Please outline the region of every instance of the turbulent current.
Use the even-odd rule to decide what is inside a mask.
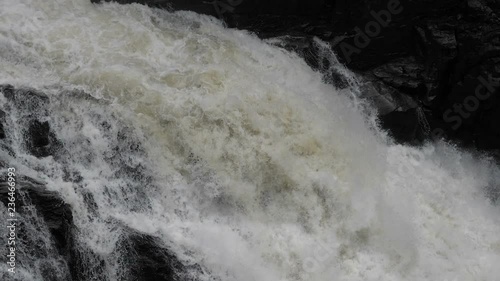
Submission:
[[[299,280],[379,281],[422,280],[459,281],[496,281],[500,275],[500,209],[485,193],[486,188],[500,185],[500,171],[487,158],[461,151],[443,142],[429,143],[417,149],[395,144],[375,124],[354,83],[345,90],[324,82],[323,74],[313,70],[298,56],[246,32],[226,28],[216,19],[189,12],[168,12],[139,5],[91,4],[89,0],[0,0],[0,83],[42,91],[50,98],[45,110],[37,111],[37,118],[48,122],[60,146],[59,152],[47,157],[33,157],[21,142],[23,117],[34,113],[8,107],[6,97],[0,95],[0,109],[8,113],[6,133],[10,152],[3,145],[0,158],[19,173],[36,180],[58,195],[71,207],[77,245],[89,249],[104,261],[105,271],[93,273],[91,256],[82,280],[127,280],[118,242],[125,232],[131,230],[157,238],[186,266],[184,280],[292,281]],[[17,280],[43,280],[37,266],[41,262],[53,262],[48,251],[46,259],[25,263],[16,270]],[[44,248],[46,229],[32,229],[43,245],[24,245]],[[65,266],[53,265],[53,276],[64,275]],[[9,280],[6,262],[1,263],[3,280]],[[7,209],[1,204],[2,217]]]

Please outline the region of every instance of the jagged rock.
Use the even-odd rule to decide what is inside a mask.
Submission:
[[[396,110],[405,111],[409,109],[417,107],[417,103],[409,96],[405,95],[401,93],[396,89],[384,83],[377,78],[372,75],[366,74],[362,76],[366,82],[362,85],[361,94],[361,98],[365,99],[370,101],[372,105],[376,108],[379,115],[383,116]]]
[[[4,95],[8,102],[8,110],[15,109],[16,119],[19,120],[15,126],[22,126],[21,131],[23,131],[24,141],[25,147],[28,152],[33,155],[40,158],[50,156],[59,148],[60,144],[57,140],[54,133],[50,129],[50,124],[46,121],[41,121],[49,115],[47,108],[50,101],[48,96],[41,92],[30,89],[17,89],[10,85],[0,85],[0,92]],[[1,129],[0,134],[0,139],[5,137],[5,133]],[[0,120],[1,124],[5,124],[5,119],[0,115]],[[2,133],[4,133],[2,138]]]
[[[491,99],[490,103],[486,102],[485,109],[480,112],[477,124],[475,124],[476,138],[475,137],[476,146],[481,149],[492,150],[500,149],[500,127],[498,123],[500,119],[500,111],[498,110],[500,107],[500,91],[497,91],[495,98]]]
[[[0,111],[0,139],[4,139],[5,137],[4,125],[5,123],[5,112],[1,110]]]
[[[13,102],[15,107],[23,111],[25,115],[29,116],[36,113],[39,113],[39,111],[44,110],[45,106],[49,103],[49,97],[43,93],[32,89],[16,89],[11,85],[0,85],[0,90],[3,94],[9,101]]]
[[[425,135],[421,127],[417,113],[417,109],[410,109],[406,111],[395,111],[380,117],[380,120],[382,127],[387,128],[391,136],[399,143],[404,143],[417,145],[422,143],[423,140],[425,140]]]
[[[391,86],[406,94],[417,96],[425,92],[425,85],[422,78],[423,76],[424,68],[423,64],[419,63],[412,57],[408,57],[395,60],[374,69],[370,72],[375,76],[386,84]]]
[[[50,156],[57,148],[60,144],[57,140],[53,132],[51,132],[49,123],[47,121],[41,122],[38,120],[34,120],[30,122],[27,132],[27,137],[26,141],[29,152],[33,155],[40,158]]]
[[[68,255],[70,245],[73,238],[71,234],[72,222],[72,214],[69,206],[59,197],[57,193],[48,191],[41,183],[29,178],[17,175],[17,188],[15,198],[16,206],[16,236],[17,234],[16,244],[17,268],[23,268],[30,269],[35,276],[40,276],[44,280],[64,281],[72,280],[64,257]],[[0,186],[0,200],[6,207],[8,202],[8,185],[3,177]]]
[[[25,202],[36,208],[38,214],[40,214],[45,222],[51,233],[57,249],[62,254],[66,254],[68,251],[68,238],[72,223],[72,213],[70,207],[61,199],[57,193],[48,191],[41,183],[39,183],[32,179],[25,178],[17,182],[19,190],[26,197]],[[5,184],[0,184],[0,195],[2,203],[6,206],[7,200],[8,186]],[[22,214],[23,207],[18,210]],[[17,199],[21,199],[20,195]],[[25,205],[24,208],[29,207]],[[1,181],[4,183],[7,181]]]
[[[191,279],[186,274],[186,267],[175,257],[171,251],[167,249],[161,240],[149,235],[138,233],[134,231],[125,231],[130,234],[125,236],[118,244],[117,248],[120,252],[121,262],[125,265],[124,268],[129,270],[126,274],[127,280],[134,281],[190,281]],[[191,270],[201,270],[196,266],[191,266]]]
[[[495,16],[495,14],[494,9],[498,11],[498,3],[495,4],[495,1],[472,0],[467,0],[466,10],[467,16],[471,18],[472,19],[477,19],[481,20],[486,18],[490,18],[493,20]]]
[[[28,131],[30,138],[30,146],[38,148],[46,146],[50,144],[49,136],[50,128],[49,123],[45,121],[43,123],[38,120],[33,120],[29,126]]]
[[[70,249],[70,254],[68,259],[68,263],[70,274],[71,272],[72,281],[111,281],[106,273],[106,263],[104,259],[92,251],[85,245],[73,239],[73,243]]]
[[[421,60],[425,62],[425,70],[420,79],[426,84],[426,94],[421,98],[426,101],[432,100],[442,92],[442,82],[447,81],[451,65],[457,57],[457,42],[455,34],[457,26],[456,16],[446,17],[447,18],[425,20],[420,24],[415,26],[416,34],[416,50]]]
[[[18,239],[22,244],[18,247],[26,252],[18,252],[19,260],[25,263],[26,268],[36,269],[42,280],[59,281],[86,281],[90,280],[99,281],[106,281],[110,280],[106,270],[109,260],[96,254],[74,236],[76,231],[70,206],[64,202],[56,192],[48,191],[43,184],[32,179],[18,175],[17,204],[17,210],[21,223],[18,232]],[[145,281],[190,281],[188,269],[198,271],[202,270],[196,265],[186,266],[178,260],[172,252],[165,246],[161,240],[152,236],[138,233],[130,228],[123,227],[124,236],[116,246],[116,254],[119,258],[119,264],[120,270],[124,270],[122,280]],[[6,207],[8,202],[8,185],[3,177],[0,186],[0,200]],[[43,241],[47,239],[52,242],[50,246]],[[44,233],[44,228],[48,228],[48,233]]]

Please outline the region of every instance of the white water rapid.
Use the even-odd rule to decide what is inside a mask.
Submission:
[[[226,29],[218,20],[190,12],[167,12],[139,5],[91,4],[89,0],[0,0],[0,84],[34,88],[48,95],[51,102],[41,119],[49,121],[55,136],[66,152],[54,157],[37,158],[28,154],[20,143],[12,142],[15,158],[3,149],[0,158],[23,174],[36,179],[58,194],[71,206],[78,242],[90,248],[108,263],[105,273],[110,280],[125,280],[115,248],[122,231],[117,224],[160,239],[184,264],[197,264],[203,269],[190,272],[196,280],[247,281],[425,281],[495,281],[500,279],[500,209],[487,198],[483,188],[500,184],[500,171],[489,160],[456,149],[446,143],[436,143],[414,148],[394,144],[370,122],[354,95],[357,89],[338,90],[323,82],[321,73],[314,71],[298,56],[261,40],[245,31]],[[18,268],[21,280],[42,280],[34,268]],[[14,114],[9,127],[15,132],[17,125]],[[68,180],[67,173],[80,177],[78,182]],[[0,110],[7,103],[3,95],[0,99]],[[87,196],[93,197],[94,204],[88,204]],[[10,133],[13,140],[20,136]]]

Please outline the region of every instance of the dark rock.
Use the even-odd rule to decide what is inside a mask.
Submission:
[[[380,120],[382,127],[387,128],[391,136],[399,143],[405,143],[417,145],[422,143],[425,139],[425,133],[420,123],[418,115],[417,109],[410,109],[406,111],[395,111],[380,117]]]
[[[16,203],[17,216],[20,223],[18,233],[19,248],[24,250],[17,253],[21,265],[32,270],[44,280],[65,281],[69,280],[78,281],[106,281],[111,280],[106,270],[108,266],[117,266],[121,272],[121,280],[146,281],[187,281],[192,280],[188,273],[195,271],[200,272],[201,268],[196,265],[183,265],[163,243],[160,239],[145,234],[141,234],[131,229],[117,225],[124,233],[122,239],[117,243],[115,254],[118,258],[118,264],[110,264],[110,260],[95,253],[77,239],[72,213],[70,206],[63,201],[57,193],[48,191],[44,185],[32,179],[21,176],[18,176]],[[3,177],[0,186],[0,200],[6,207],[8,202],[8,185]],[[44,242],[47,238],[51,241],[50,246]],[[48,229],[48,233],[44,233],[44,229]]]
[[[417,62],[413,57],[408,57],[395,60],[374,69],[370,71],[373,75],[379,79],[385,84],[397,89],[401,92],[408,95],[417,96],[417,97],[426,91],[426,87],[423,80],[424,65]]]
[[[50,129],[49,124],[50,123],[46,122],[41,123],[40,121],[36,120],[34,120],[30,125],[28,129],[29,134],[30,138],[30,145],[37,148],[49,145],[50,141],[49,140],[49,135]]]
[[[497,109],[500,108],[500,101],[499,92],[497,91],[495,100],[494,98],[489,105],[489,108],[484,110],[480,112],[477,122],[477,126],[475,123],[476,139],[476,144],[478,148],[488,150],[494,150],[500,148],[500,127],[498,123],[500,119],[500,111]]]
[[[360,98],[370,101],[372,105],[376,108],[379,115],[382,116],[395,111],[406,111],[417,107],[417,103],[410,97],[402,93],[392,86],[386,84],[373,75],[367,74],[362,75],[365,82],[362,85],[361,94]]]
[[[60,144],[57,140],[53,132],[51,132],[49,124],[47,121],[41,122],[38,120],[32,120],[29,125],[27,132],[27,138],[26,140],[27,148],[31,154],[37,157],[46,157],[51,155],[57,148]]]
[[[70,248],[70,254],[68,259],[68,263],[70,274],[71,272],[72,281],[111,281],[106,271],[106,263],[104,259],[92,251],[86,246],[76,240],[73,240],[73,244]]]
[[[12,100],[14,97],[15,96],[14,91],[14,87],[11,85],[8,84],[4,85],[0,85],[0,92],[8,99]]]
[[[16,243],[18,268],[28,269],[36,276],[40,276],[44,280],[65,281],[71,279],[66,260],[73,237],[71,234],[72,222],[72,214],[69,206],[62,201],[57,193],[48,191],[43,185],[32,179],[17,175],[17,186],[15,198],[16,223],[17,235]],[[0,200],[6,207],[8,202],[8,187],[4,177],[0,186]]]
[[[443,83],[448,81],[451,69],[457,56],[457,41],[456,36],[457,22],[456,15],[438,19],[427,19],[423,21],[415,26],[416,42],[416,52],[421,60],[425,62],[425,70],[419,79],[426,85],[425,94],[419,98],[425,102],[433,99],[445,90]]]
[[[43,93],[32,89],[25,89],[23,88],[17,89],[10,85],[0,85],[0,91],[8,101],[5,114],[0,116],[0,140],[6,137],[5,133],[3,129],[7,118],[11,118],[10,114],[15,114],[17,122],[12,126],[20,127],[16,129],[23,132],[24,142],[25,149],[31,154],[40,158],[52,155],[60,148],[61,144],[56,138],[54,133],[50,129],[50,125],[47,121],[43,121],[49,114],[47,109],[50,102],[49,97]]]
[[[6,115],[4,111],[0,110],[0,139],[4,139],[5,137],[4,125],[5,123],[5,117]]]
[[[43,93],[30,88],[24,89],[17,89],[10,85],[0,85],[0,91],[10,102],[14,103],[15,107],[29,115],[33,114],[42,109],[49,103],[49,97]]]
[[[159,239],[149,235],[141,234],[117,223],[117,230],[124,234],[111,255],[97,254],[79,238],[80,230],[75,227],[71,207],[61,199],[58,193],[48,191],[45,184],[18,174],[17,181],[16,209],[19,217],[19,252],[20,268],[29,269],[30,273],[44,280],[57,281],[80,281],[97,280],[107,281],[117,279],[109,274],[109,268],[114,266],[120,273],[120,280],[179,280],[186,281],[191,279],[188,272],[201,271],[197,265],[184,265]],[[54,156],[54,160],[65,166],[65,157],[70,151],[66,151],[57,140],[51,129],[48,109],[51,101],[45,94],[29,89],[17,88],[8,85],[0,86],[0,90],[7,101],[4,105],[5,113],[0,119],[3,125],[7,121],[17,133],[23,137],[24,147],[28,152],[38,157]],[[113,124],[97,118],[97,123],[102,127],[103,131],[119,141],[112,153],[104,155],[105,160],[116,165],[115,178],[128,179],[136,184],[131,186],[132,198],[137,202],[130,202],[130,210],[134,211],[133,207],[138,206],[150,207],[144,192],[144,184],[151,184],[153,180],[143,165],[128,163],[123,157],[140,158],[144,152],[139,142],[132,139],[130,129],[126,127],[114,130]],[[81,190],[83,201],[92,220],[100,220],[99,206],[90,192]],[[72,183],[77,190],[84,180],[83,176],[70,166],[63,168],[63,180]],[[6,178],[0,178],[0,199],[5,206],[8,202]],[[8,135],[0,144],[12,147],[12,136]],[[76,92],[67,94],[77,98],[89,99],[85,94]],[[5,164],[0,158],[0,165],[5,168]]]
[[[36,208],[37,213],[40,214],[46,225],[49,229],[59,253],[63,255],[68,253],[68,239],[71,227],[72,227],[72,213],[70,207],[61,199],[57,193],[48,191],[46,189],[42,184],[28,178],[25,178],[18,181],[19,195],[18,200],[24,203],[22,208],[18,209],[20,213],[23,214],[23,208],[30,206]],[[7,206],[7,200],[8,186],[5,184],[0,184],[0,190],[1,200],[4,205]],[[1,181],[4,183],[7,181]]]
[[[132,232],[128,235],[123,237],[117,248],[119,249],[124,269],[128,269],[124,275],[124,279],[132,281],[172,281],[176,280],[183,281],[189,281],[186,276],[182,277],[182,272],[186,272],[185,266],[163,245],[162,241],[154,237],[134,232]]]

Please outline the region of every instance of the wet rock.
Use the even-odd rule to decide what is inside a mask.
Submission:
[[[473,0],[467,0],[466,7],[466,15],[471,19],[481,20],[485,18],[492,18],[492,20],[495,16],[495,10],[498,11],[498,3],[495,3],[495,1]]]
[[[122,257],[125,269],[128,269],[128,272],[124,274],[128,280],[141,281],[172,281],[176,280],[183,281],[189,281],[186,276],[182,276],[182,272],[186,272],[186,267],[164,246],[160,239],[147,235],[133,232],[122,239],[117,248],[120,249],[120,257]]]
[[[68,262],[69,270],[71,274],[72,281],[112,281],[109,277],[106,271],[106,263],[104,259],[100,256],[92,251],[85,245],[75,240],[73,240],[74,243],[70,249],[70,252]]]
[[[105,260],[76,239],[75,234],[76,229],[74,225],[71,207],[62,200],[56,192],[48,191],[43,184],[33,179],[18,175],[18,180],[16,202],[16,210],[19,223],[18,234],[18,260],[21,267],[31,270],[34,275],[48,281],[65,281],[69,280],[76,281],[110,281],[106,268]],[[6,207],[8,202],[8,188],[3,177],[0,184],[0,200]]]
[[[0,90],[6,98],[8,100],[13,103],[16,108],[22,111],[27,115],[31,115],[37,113],[42,110],[44,110],[45,106],[49,103],[49,97],[43,93],[30,88],[22,89],[17,89],[10,85],[0,85]]]
[[[184,266],[160,239],[117,225],[117,231],[122,231],[123,237],[116,246],[114,253],[108,255],[97,253],[78,236],[80,230],[74,225],[71,207],[64,201],[58,193],[49,191],[44,184],[28,177],[18,175],[17,205],[20,224],[18,234],[20,243],[18,256],[20,261],[19,267],[29,269],[31,274],[44,280],[57,281],[85,281],[92,280],[107,281],[116,280],[108,269],[113,268],[123,272],[121,280],[147,281],[152,280],[189,280],[188,271],[201,270],[194,265]],[[50,126],[49,98],[44,94],[31,89],[17,88],[4,84],[0,89],[6,101],[3,105],[6,114],[0,117],[2,125],[6,120],[23,140],[19,147],[38,157],[53,155],[56,161],[63,160],[62,155],[72,152],[62,149]],[[111,154],[105,156],[106,160],[121,165],[115,170],[117,178],[129,178],[138,184],[132,187],[137,190],[136,202],[131,206],[148,206],[143,193],[144,184],[151,183],[152,179],[148,175],[143,166],[124,162],[122,156],[126,155],[139,157],[144,152],[138,142],[131,140],[129,128],[120,129],[114,132],[112,125],[106,122],[99,122],[105,131],[116,134],[115,138],[120,141]],[[88,213],[93,220],[99,220],[99,208],[91,193],[82,191],[83,203],[81,207],[87,207]],[[62,179],[79,189],[84,177],[76,170],[65,167]],[[5,206],[8,202],[8,188],[5,178],[0,178],[0,199]],[[6,138],[0,143],[8,148],[13,145],[12,136],[7,134]],[[87,95],[76,92],[66,94],[87,99]],[[6,163],[0,159],[0,166],[5,167]],[[58,162],[64,166],[65,162]]]
[[[57,193],[48,191],[41,183],[29,178],[17,175],[16,205],[17,231],[16,247],[17,251],[16,253],[18,264],[17,268],[29,269],[35,276],[39,276],[45,280],[63,281],[71,279],[66,260],[73,237],[71,231],[73,224],[71,209],[60,197]],[[0,200],[6,207],[8,202],[8,186],[3,178],[0,184]]]
[[[5,120],[5,115],[6,115],[4,111],[0,110],[0,140],[5,138],[5,132],[4,128]]]
[[[397,110],[402,111],[406,111],[413,108],[417,107],[417,103],[410,97],[401,93],[396,89],[388,85],[381,81],[377,77],[367,74],[365,74],[362,76],[365,82],[362,86],[361,93],[361,98],[368,100],[376,108],[379,115],[383,116]]]
[[[30,146],[38,148],[46,146],[50,144],[49,136],[50,128],[49,123],[45,121],[43,123],[38,120],[34,120],[29,126],[28,131],[30,138]]]
[[[395,111],[380,117],[380,120],[382,127],[388,129],[389,133],[394,139],[397,143],[404,143],[408,144],[417,145],[421,144],[425,139],[425,133],[421,126],[418,116],[417,109],[410,109],[406,111]]]
[[[478,148],[488,150],[496,150],[500,149],[500,127],[498,123],[500,119],[500,111],[498,110],[500,107],[500,103],[499,92],[497,91],[496,99],[492,99],[490,104],[490,108],[485,110],[480,113],[477,123],[475,127],[476,132],[476,144]]]
[[[449,17],[434,19],[427,19],[423,21],[415,26],[416,42],[416,49],[419,59],[425,63],[425,69],[420,78],[426,86],[425,95],[419,97],[424,101],[428,101],[433,99],[441,93],[444,89],[443,83],[447,82],[458,52],[458,47],[456,35],[457,23],[457,16],[451,16]]]
[[[72,213],[70,207],[61,199],[57,193],[48,191],[42,184],[28,178],[22,178],[18,183],[19,191],[24,202],[24,208],[30,206],[35,208],[38,214],[40,214],[46,225],[49,229],[56,247],[61,254],[66,254],[68,251],[68,239],[72,225]],[[7,200],[8,186],[5,184],[0,184],[0,190],[1,200],[4,205],[7,205]],[[23,207],[18,210],[22,213]]]
[[[47,121],[41,122],[38,120],[32,120],[28,125],[26,142],[28,151],[33,155],[40,158],[50,156],[57,149],[60,144],[57,140],[54,134],[50,129],[50,125]]]
[[[12,125],[19,128],[15,129],[23,133],[24,141],[24,146],[28,153],[40,158],[52,155],[60,148],[61,144],[56,138],[54,133],[51,131],[49,122],[47,120],[49,115],[48,108],[50,101],[49,97],[43,93],[29,88],[21,88],[17,89],[10,85],[0,85],[0,91],[7,100],[6,111],[3,117],[0,115],[0,124],[2,124],[0,132],[0,140],[6,137],[3,128],[7,118],[11,118],[15,116],[16,123]]]
[[[372,70],[371,73],[376,77],[386,84],[406,94],[417,96],[425,92],[426,87],[423,80],[424,66],[411,57],[395,60],[380,66]]]

